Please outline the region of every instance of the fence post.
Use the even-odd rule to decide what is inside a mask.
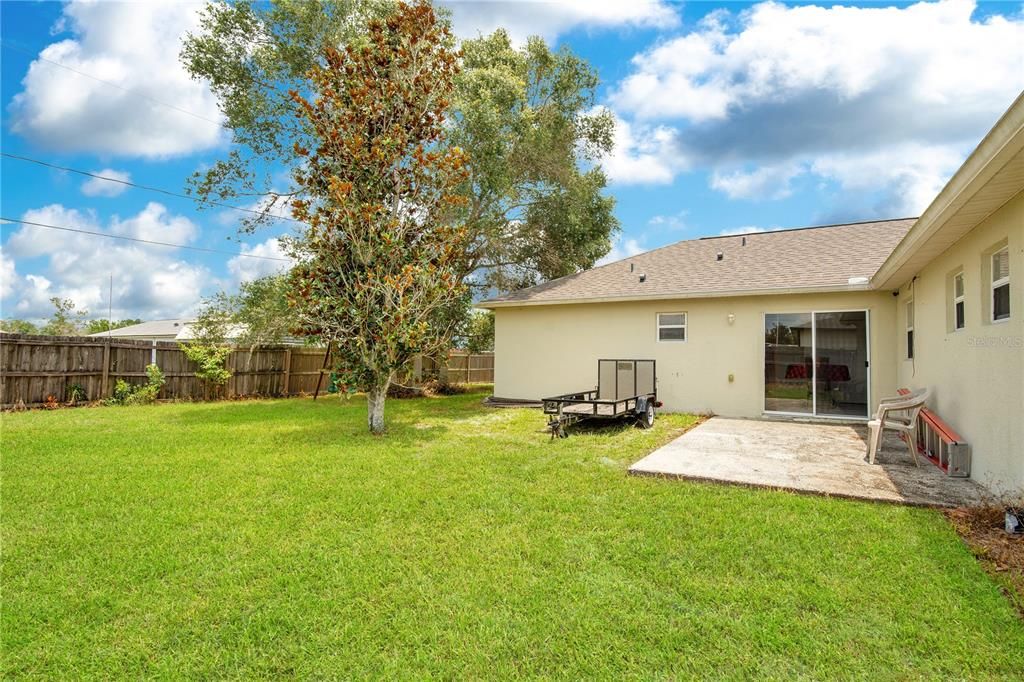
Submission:
[[[438,370],[438,380],[443,384],[449,382],[449,368],[451,360],[451,352],[444,359],[442,363],[439,363]]]
[[[110,353],[111,354],[110,340],[108,336],[104,344],[102,368],[101,389],[101,398],[105,398],[109,397],[108,391],[109,385]]]
[[[333,341],[329,341],[325,352],[323,364],[319,373],[317,380],[316,388],[314,392],[313,400],[315,401],[318,397],[325,371],[326,371],[330,357],[332,345]]]
[[[290,370],[292,353],[290,348],[286,348],[285,353],[284,366],[283,383],[282,392],[284,397],[288,397],[290,394]]]

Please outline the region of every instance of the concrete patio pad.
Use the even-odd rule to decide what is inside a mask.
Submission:
[[[925,506],[957,506],[979,501],[984,490],[969,479],[950,478],[927,460],[920,458],[921,467],[915,467],[905,444],[894,435],[887,433],[874,466],[865,462],[867,426],[764,420],[733,419],[713,417],[637,462],[629,470],[631,474],[676,477],[782,489],[835,496]]]

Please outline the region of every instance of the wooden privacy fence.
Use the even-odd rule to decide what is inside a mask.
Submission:
[[[160,367],[167,381],[158,398],[169,399],[202,400],[207,397],[202,383],[195,375],[195,365],[187,359],[175,341],[142,341],[111,338],[25,335],[2,333],[0,337],[0,406],[7,408],[23,403],[28,406],[42,404],[52,395],[59,403],[69,400],[73,387],[78,387],[87,401],[109,398],[118,379],[137,385],[146,384],[145,366],[152,363]],[[254,349],[238,347],[227,358],[227,368],[233,373],[224,390],[227,396],[263,396],[280,397],[315,392],[325,362],[325,349],[299,346],[262,346]],[[493,353],[471,354],[454,350],[444,368],[426,358],[418,358],[404,380],[413,384],[438,375],[454,383],[493,381]],[[326,390],[328,382],[325,377],[320,390]]]

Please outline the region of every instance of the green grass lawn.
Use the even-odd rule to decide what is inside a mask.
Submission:
[[[693,417],[663,415],[650,432],[628,427],[597,429],[550,443],[538,411],[486,409],[479,394],[388,403],[389,435],[376,439],[365,432],[365,403],[332,399],[184,404],[9,414],[2,416],[2,674],[47,677],[500,677],[520,675],[559,677],[799,676],[890,679],[964,677],[1010,678],[1024,671],[1024,624],[941,516],[934,511],[625,475],[629,464],[691,423]]]

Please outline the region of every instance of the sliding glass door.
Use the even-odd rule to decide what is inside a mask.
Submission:
[[[765,411],[776,412],[813,414],[813,369],[812,314],[808,313],[793,314],[765,314]]]
[[[764,407],[766,412],[844,417],[867,417],[869,387],[868,324],[867,311],[828,312],[765,314],[765,360]]]

